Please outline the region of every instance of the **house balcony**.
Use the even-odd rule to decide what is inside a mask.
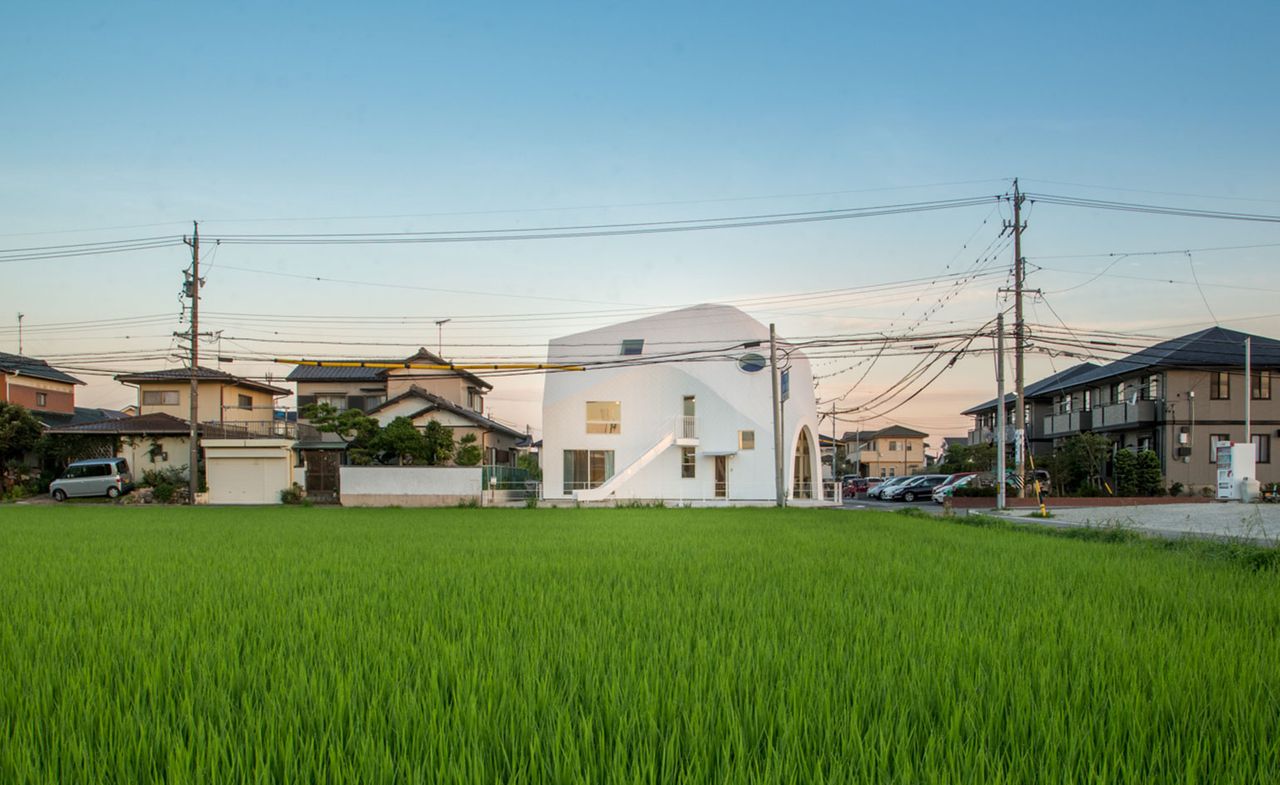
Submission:
[[[1094,411],[1074,411],[1070,412],[1050,415],[1043,418],[1043,436],[1053,438],[1072,435],[1093,430],[1094,424]]]
[[[1093,429],[1098,430],[1116,430],[1154,424],[1156,420],[1156,402],[1148,400],[1140,400],[1131,403],[1126,402],[1102,405],[1095,408],[1093,414]]]
[[[675,444],[682,447],[689,446],[697,446],[699,442],[697,423],[697,418],[694,416],[680,416],[675,418],[673,431],[675,436]]]
[[[199,425],[200,436],[209,439],[270,439],[311,440],[320,441],[321,433],[308,424],[279,420],[262,420],[257,421],[223,422],[204,422]]]
[[[984,428],[971,429],[968,433],[968,444],[975,445],[994,443],[997,439],[998,431],[994,428]],[[1005,435],[1004,442],[1011,445],[1014,441],[1015,427],[1011,424],[1005,425]]]

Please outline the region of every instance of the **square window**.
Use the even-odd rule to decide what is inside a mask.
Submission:
[[[755,446],[755,439],[754,430],[740,430],[738,444],[740,450],[754,450]]]
[[[621,403],[617,401],[587,401],[586,406],[586,434],[617,434],[621,433],[620,410]]]
[[[253,408],[252,396],[240,394],[238,397],[238,408],[248,410]]]
[[[178,405],[179,401],[179,393],[175,390],[153,390],[142,392],[142,401],[143,405]]]

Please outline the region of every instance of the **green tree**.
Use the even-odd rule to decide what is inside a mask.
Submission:
[[[1116,453],[1113,462],[1117,496],[1136,496],[1138,492],[1138,460],[1136,455],[1127,449],[1120,448]]]
[[[399,465],[433,463],[429,459],[429,449],[427,440],[408,417],[398,417],[375,434],[370,441],[369,448],[379,459],[382,463],[395,463]]]
[[[0,467],[4,467],[24,459],[35,446],[43,431],[41,424],[26,408],[16,404],[0,402]],[[0,490],[7,488],[7,472],[0,472]]]
[[[1107,437],[1091,433],[1085,433],[1067,437],[1058,448],[1048,468],[1054,481],[1064,494],[1102,490],[1102,477],[1106,462],[1112,451],[1112,443]]]
[[[316,430],[325,433],[334,433],[348,444],[347,455],[352,464],[366,465],[372,462],[372,445],[380,430],[379,422],[359,409],[351,408],[339,411],[336,407],[326,403],[304,405],[298,414],[309,422]]]
[[[1158,454],[1151,450],[1141,450],[1136,457],[1136,483],[1137,491],[1140,495],[1149,496],[1160,495],[1164,490],[1164,483]]]
[[[987,472],[994,470],[997,456],[995,444],[983,444],[973,445],[955,445],[948,448],[946,460],[935,468],[936,473]]]
[[[479,465],[483,457],[482,448],[476,443],[477,439],[474,433],[467,433],[459,440],[454,461],[458,466],[474,466]]]
[[[537,481],[542,480],[542,473],[537,454],[526,452],[520,454],[517,459],[517,467],[527,472],[530,479]]]
[[[428,465],[440,465],[448,463],[454,452],[454,443],[452,430],[437,421],[433,420],[428,422],[423,434],[427,445],[425,458]]]

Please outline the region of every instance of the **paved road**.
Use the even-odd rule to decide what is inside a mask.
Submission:
[[[1053,519],[1044,522],[1056,525],[1095,526],[1126,526],[1162,536],[1191,536],[1225,538],[1237,538],[1273,546],[1280,544],[1280,504],[1247,504],[1224,502],[1207,504],[1178,504],[1098,508],[1052,508]],[[1013,517],[1028,517],[1030,511],[1016,510],[1005,514]]]
[[[931,500],[919,501],[910,503],[904,502],[889,502],[860,498],[855,500],[845,500],[842,506],[845,509],[899,510],[908,507],[921,509],[932,514],[940,514],[944,511],[942,505],[934,504]]]

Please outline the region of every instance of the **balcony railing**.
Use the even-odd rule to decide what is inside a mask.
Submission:
[[[1156,418],[1156,402],[1149,400],[1139,400],[1135,402],[1125,402],[1102,405],[1095,408],[1093,425],[1095,429],[1114,429],[1130,427],[1154,423]]]
[[[1093,411],[1075,411],[1071,412],[1049,415],[1043,418],[1043,432],[1046,437],[1053,437],[1070,435],[1093,430]]]
[[[973,445],[984,444],[996,441],[998,431],[994,428],[988,428],[983,427],[968,431],[969,440],[969,444]],[[1013,443],[1015,430],[1014,426],[1010,424],[1005,426],[1005,437],[1004,442],[1009,444]]]
[[[698,442],[698,438],[697,420],[696,416],[680,416],[675,418],[674,431],[677,445],[687,446],[696,445]]]
[[[202,422],[199,427],[201,436],[208,439],[279,439],[302,440],[319,440],[321,435],[314,427],[306,424],[280,420],[265,420],[259,421],[225,422]]]

